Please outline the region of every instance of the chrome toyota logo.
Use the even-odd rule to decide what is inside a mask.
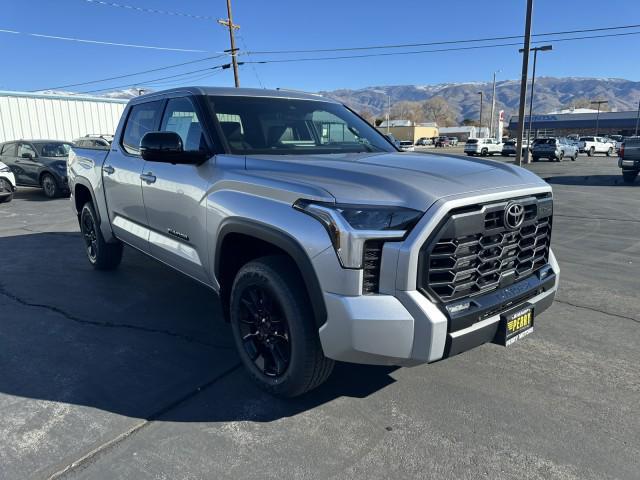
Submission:
[[[504,222],[505,226],[509,229],[514,230],[518,229],[522,224],[524,220],[524,208],[521,204],[517,203],[512,203],[507,205],[505,209],[504,218]]]

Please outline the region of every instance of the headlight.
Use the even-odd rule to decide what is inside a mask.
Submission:
[[[342,266],[346,268],[362,268],[364,243],[368,240],[375,239],[401,240],[406,234],[417,222],[421,216],[422,212],[402,207],[358,205],[335,204],[298,200],[293,207],[315,218],[325,227]]]

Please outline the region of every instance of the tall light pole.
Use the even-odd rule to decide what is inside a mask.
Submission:
[[[527,6],[525,26],[524,44],[523,53],[520,92],[518,126],[517,139],[516,162],[517,166],[522,164],[522,143],[524,131],[524,122],[528,68],[531,34],[531,28],[533,4],[533,0],[527,0]]]
[[[638,103],[638,108],[636,122],[635,131],[635,135],[637,138],[638,134],[638,130],[640,122],[640,100]]]
[[[493,126],[495,107],[495,103],[496,81],[496,74],[502,71],[498,70],[493,73],[493,79],[492,98],[492,102],[490,120],[490,125],[489,129],[491,138],[493,135],[493,130],[494,132]]]
[[[531,89],[530,96],[530,104],[528,124],[527,135],[527,148],[525,151],[525,163],[529,163],[530,137],[532,126],[532,114],[533,108],[534,90],[536,69],[537,55],[538,51],[549,51],[553,49],[552,45],[543,45],[545,46],[536,47],[529,50],[534,51],[534,57],[532,75]],[[524,49],[520,49],[519,52],[523,54]]]
[[[608,104],[608,100],[598,100],[589,102],[593,105],[597,104],[598,108],[597,109],[596,125],[595,136],[599,135],[598,134],[599,126],[599,115],[602,103],[603,104]]]
[[[387,116],[387,134],[389,134],[390,122],[390,95],[387,94],[388,101]]]
[[[480,112],[479,127],[478,138],[480,138],[482,134],[482,128],[483,100],[483,91],[478,91],[480,92],[476,92],[480,95]]]

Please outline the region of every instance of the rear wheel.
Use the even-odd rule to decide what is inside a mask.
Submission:
[[[49,198],[55,198],[59,196],[60,190],[58,185],[54,177],[50,173],[45,173],[41,179],[41,185],[45,194]]]
[[[295,397],[315,388],[328,378],[334,366],[334,361],[324,356],[307,293],[299,273],[292,261],[284,256],[268,256],[249,262],[240,269],[234,281],[230,303],[230,316],[234,339],[241,359],[250,376],[258,386],[272,394],[284,397]]]
[[[488,152],[488,149],[484,148],[481,151],[481,155],[483,156],[487,156]]]
[[[634,182],[639,173],[638,171],[623,171],[622,173],[624,182],[629,184]]]
[[[111,243],[106,242],[100,230],[95,211],[91,203],[87,202],[83,207],[80,214],[80,228],[86,248],[87,257],[94,268],[100,270],[114,270],[120,263],[122,258],[123,246],[121,242]]]
[[[0,203],[6,203],[10,202],[13,198],[13,190],[11,185],[9,181],[3,178],[0,178]]]

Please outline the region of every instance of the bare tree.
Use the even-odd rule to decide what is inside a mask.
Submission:
[[[368,108],[364,107],[366,108],[364,108],[358,112],[360,116],[366,120],[366,121],[372,125],[374,125],[375,121],[376,121],[376,117],[372,111]]]
[[[436,96],[429,99],[422,103],[422,108],[424,116],[428,121],[435,121],[439,126],[444,127],[456,125],[456,116],[451,106],[446,99],[440,96]]]
[[[415,123],[423,122],[423,112],[420,106],[419,102],[402,101],[396,103],[392,105],[391,112],[391,118],[394,119],[409,120]]]

